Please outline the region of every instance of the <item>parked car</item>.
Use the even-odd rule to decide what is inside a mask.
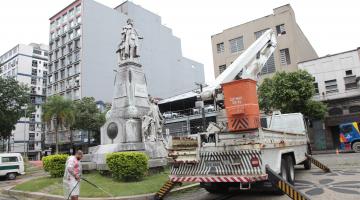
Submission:
[[[168,111],[163,113],[163,117],[166,119],[170,119],[180,117],[180,114],[175,112]]]
[[[20,153],[3,153],[1,154],[0,155],[0,176],[5,176],[8,178],[6,179],[12,180],[16,179],[16,176],[25,174],[24,167],[24,161]]]
[[[214,112],[215,110],[215,109],[214,105],[210,104],[206,105],[204,107],[205,112]]]
[[[214,112],[215,110],[215,109],[214,105],[210,104],[206,105],[205,104],[204,109],[205,113],[210,112]],[[193,110],[193,114],[195,115],[197,114],[201,114],[201,108],[197,108],[199,107],[191,109]]]

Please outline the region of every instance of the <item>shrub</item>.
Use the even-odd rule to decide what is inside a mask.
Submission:
[[[68,155],[64,154],[59,154],[55,155],[50,155],[45,157],[44,156],[42,160],[43,162],[44,170],[50,173],[51,177],[62,177],[64,174],[65,166]]]
[[[112,153],[107,155],[106,162],[108,166],[113,178],[117,180],[131,181],[136,180],[141,180],[147,172],[148,170],[148,158],[144,153],[140,152],[115,152],[117,153]]]

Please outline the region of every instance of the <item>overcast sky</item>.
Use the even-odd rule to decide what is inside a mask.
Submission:
[[[171,28],[174,34],[182,40],[182,51],[184,56],[205,64],[206,82],[214,79],[212,62],[211,35],[218,33],[225,29],[272,13],[273,8],[289,3],[295,11],[297,22],[317,52],[319,56],[354,49],[360,46],[360,0],[354,0],[243,0],[131,0],[135,3],[161,16],[163,24]],[[32,42],[48,44],[49,18],[74,0],[1,0],[0,5],[0,55],[19,43],[27,44]],[[95,0],[110,7],[115,7],[125,0]]]

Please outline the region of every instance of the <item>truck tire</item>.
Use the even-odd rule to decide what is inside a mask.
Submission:
[[[282,157],[281,159],[280,172],[279,176],[283,178],[284,180],[288,180],[288,170],[289,172],[287,162],[285,158],[286,157]],[[279,195],[284,195],[284,192],[281,190],[276,186],[274,186],[274,194]]]
[[[15,180],[17,175],[16,173],[8,173],[6,177],[7,177],[8,180]]]
[[[290,184],[294,185],[295,177],[295,173],[294,164],[295,162],[292,156],[288,155],[290,156],[286,156],[287,169],[287,180]]]
[[[356,142],[352,144],[352,148],[356,153],[360,153],[360,142],[358,142],[360,141]]]
[[[304,165],[304,169],[306,170],[310,170],[312,165],[311,161],[309,160],[311,159],[306,159],[303,164]]]

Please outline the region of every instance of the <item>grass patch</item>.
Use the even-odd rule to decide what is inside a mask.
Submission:
[[[89,174],[85,174],[84,177],[88,180],[94,183],[113,195],[114,196],[125,196],[157,192],[168,179],[169,172],[167,171],[145,177],[142,181],[136,182],[124,182],[116,181],[109,177],[101,176],[98,172],[94,172]],[[15,187],[16,190],[19,190],[31,192],[41,192],[51,194],[59,195],[63,195],[62,178],[56,178],[44,177],[37,179],[33,180],[20,184]],[[80,197],[107,197],[108,195],[96,188],[92,186],[84,181],[81,181],[81,187]]]
[[[61,178],[57,178],[41,177],[43,178],[34,179],[26,182],[22,184],[17,185],[15,188],[17,190],[32,192],[37,192],[42,190],[51,185],[57,184],[61,184],[62,183],[62,179]]]

